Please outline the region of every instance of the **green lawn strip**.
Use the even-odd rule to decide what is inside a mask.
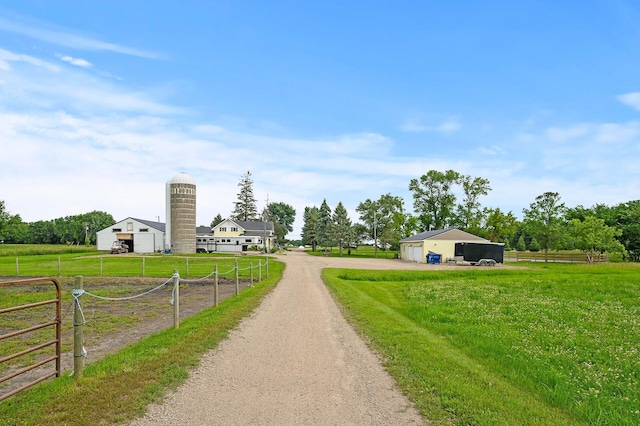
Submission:
[[[358,248],[349,250],[350,249],[343,248],[342,253],[342,257],[357,258],[375,258],[375,249],[371,246],[358,246]],[[325,249],[317,246],[315,253],[309,248],[304,250],[307,254],[315,256],[324,256],[326,252],[332,256],[340,256],[340,252],[339,248],[335,247]],[[394,255],[398,253],[398,251],[377,249],[377,258],[384,258],[393,259]]]
[[[260,263],[264,275],[266,258],[262,256],[243,256],[239,257],[203,255],[184,256],[150,255],[102,255],[96,251],[91,253],[68,253],[18,256],[18,277],[47,276],[57,276],[59,271],[62,276],[70,276],[79,275],[88,276],[147,277],[170,277],[175,269],[184,278],[197,278],[211,274],[216,264],[220,275],[229,278],[234,278],[233,268],[237,260],[240,278],[250,278],[250,268],[253,264],[254,277],[258,277]],[[0,257],[0,276],[16,277],[16,257]]]
[[[56,424],[75,425],[123,423],[143,414],[147,405],[162,398],[168,389],[175,388],[187,378],[189,370],[197,365],[203,353],[213,348],[227,336],[228,332],[257,307],[265,295],[274,288],[282,275],[284,264],[272,261],[270,271],[270,278],[242,291],[239,295],[225,300],[216,308],[210,308],[182,322],[179,329],[168,329],[145,338],[141,342],[127,347],[86,368],[84,376],[77,384],[69,377],[63,377],[43,384],[33,389],[21,393],[0,404],[0,417],[8,425],[43,425]]]
[[[579,422],[594,424],[637,424],[639,393],[638,389],[639,293],[638,280],[640,269],[635,265],[537,265],[531,271],[485,270],[438,272],[415,272],[326,270],[324,279],[342,302],[358,328],[368,335],[375,348],[387,358],[387,367],[428,417],[444,422],[479,424],[553,424]]]

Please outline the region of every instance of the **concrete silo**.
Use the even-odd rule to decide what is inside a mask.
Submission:
[[[170,249],[172,253],[181,254],[191,254],[196,253],[196,187],[195,180],[189,175],[185,173],[179,173],[166,183],[166,235],[165,248]]]

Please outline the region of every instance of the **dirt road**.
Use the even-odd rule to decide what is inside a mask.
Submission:
[[[248,318],[217,348],[204,356],[199,367],[193,371],[184,385],[169,395],[162,404],[150,405],[147,416],[134,422],[135,426],[158,425],[410,425],[427,423],[407,399],[398,391],[393,380],[383,368],[380,362],[345,320],[320,278],[320,271],[326,267],[344,267],[368,269],[423,269],[427,266],[393,260],[353,259],[309,256],[301,252],[291,252],[279,258],[287,264],[282,280],[256,311]]]

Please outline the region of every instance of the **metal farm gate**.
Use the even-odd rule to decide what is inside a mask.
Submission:
[[[49,305],[55,305],[55,315],[50,321],[24,328],[0,334],[0,343],[8,339],[50,327],[55,328],[55,335],[54,339],[28,347],[15,353],[0,357],[0,364],[4,363],[34,352],[53,346],[55,350],[55,354],[36,361],[32,364],[14,371],[0,378],[0,384],[52,362],[55,362],[55,371],[48,372],[27,384],[0,395],[0,401],[47,379],[54,376],[60,377],[61,343],[61,290],[59,282],[53,278],[37,278],[15,281],[0,282],[0,287],[42,284],[54,284],[56,291],[55,299],[47,300],[23,305],[7,307],[0,309],[0,318],[9,313]],[[0,332],[4,332],[5,327],[1,327]],[[8,323],[5,321],[0,321],[3,325]]]

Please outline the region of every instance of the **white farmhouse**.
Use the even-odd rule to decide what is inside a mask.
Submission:
[[[225,219],[213,228],[209,227],[198,227],[196,230],[196,250],[199,252],[241,252],[246,251],[251,247],[256,247],[261,250],[265,249],[269,252],[274,245],[275,239],[273,222],[249,221],[239,221],[231,219]]]

